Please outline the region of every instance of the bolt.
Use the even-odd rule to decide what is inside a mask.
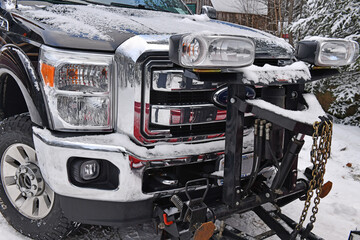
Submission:
[[[35,190],[37,189],[37,186],[36,185],[32,185],[32,189]]]
[[[239,194],[240,194],[240,190],[237,190],[236,193]]]
[[[239,202],[236,202],[236,206],[239,206]]]
[[[31,192],[30,191],[27,195],[27,197],[33,197],[35,195]]]
[[[298,93],[295,91],[294,90],[291,94],[292,99],[293,98],[297,98],[298,97]]]
[[[30,177],[31,180],[34,180],[35,178],[34,174],[33,176],[32,174]]]
[[[236,101],[234,98],[231,98],[230,101],[233,105]]]
[[[26,193],[25,192],[20,193],[23,194],[21,195],[25,197],[26,195]]]
[[[266,198],[269,198],[270,196],[269,192],[268,194],[267,192],[265,195]]]
[[[165,224],[164,223],[160,223],[158,226],[158,228],[162,230],[163,229],[165,229]]]

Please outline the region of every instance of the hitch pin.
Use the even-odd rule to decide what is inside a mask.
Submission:
[[[165,212],[163,215],[164,224],[167,226],[171,225],[175,222],[171,221],[168,221],[167,216],[167,215]]]

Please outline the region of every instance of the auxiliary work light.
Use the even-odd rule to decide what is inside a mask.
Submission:
[[[359,46],[357,42],[350,40],[312,37],[305,40],[299,41],[296,52],[296,57],[300,60],[304,61],[317,66],[322,66],[326,67],[335,66],[341,66],[348,65],[356,61],[356,60],[359,55]]]
[[[242,67],[250,65],[253,63],[255,55],[255,45],[253,40],[245,37],[221,35],[195,34],[187,34],[183,35],[175,35],[170,37],[170,47],[169,58],[175,63],[186,68],[197,68],[201,69],[212,68],[229,68]]]

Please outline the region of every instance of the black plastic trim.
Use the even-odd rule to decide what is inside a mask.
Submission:
[[[306,41],[300,41],[296,49],[296,57],[300,60],[307,62],[311,64],[315,64],[315,60],[317,48],[318,46],[318,42],[305,40]]]
[[[24,52],[24,51],[14,45],[10,44],[2,47],[0,54],[1,54],[0,61],[0,68],[7,70],[14,79],[18,85],[21,91],[24,98],[32,120],[36,125],[42,126],[49,127],[49,123],[46,108],[43,91],[41,87],[42,85],[40,79],[36,73],[36,68],[32,64],[30,60]]]
[[[123,226],[147,222],[151,220],[153,215],[153,199],[131,202],[116,202],[93,200],[82,199],[58,195],[62,209],[66,217],[72,221],[85,224],[89,224],[111,226]]]

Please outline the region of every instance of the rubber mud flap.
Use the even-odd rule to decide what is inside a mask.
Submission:
[[[330,192],[332,188],[333,183],[330,181],[326,182],[322,187],[322,190],[320,194],[320,198],[325,198]]]
[[[215,226],[213,222],[205,222],[207,223],[203,223],[196,231],[194,235],[194,240],[209,240],[213,235],[215,228]]]

